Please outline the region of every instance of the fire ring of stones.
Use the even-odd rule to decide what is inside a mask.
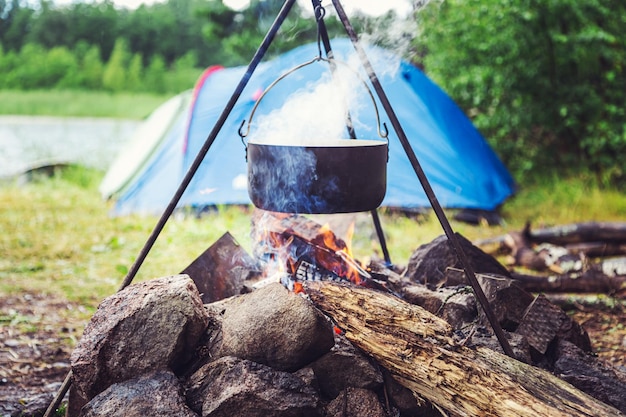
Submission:
[[[565,416],[622,415],[626,409],[626,375],[592,356],[590,340],[583,328],[542,295],[534,297],[516,284],[498,262],[460,236],[487,297],[515,352],[515,359],[503,356],[443,237],[417,249],[402,276],[375,261],[369,265],[366,279],[355,283],[318,280],[300,282],[299,291],[291,291],[278,281],[256,278],[245,262],[220,269],[206,281],[199,278],[208,258],[212,261],[240,259],[238,247],[232,239],[221,239],[220,250],[209,249],[202,260],[182,274],[134,284],[104,300],[92,318],[71,357],[72,379],[67,417],[123,415],[127,417],[161,415],[184,416],[246,416],[293,417],[489,415],[552,415]],[[336,252],[320,251],[324,258]]]
[[[104,300],[88,325],[71,358],[73,376],[68,414],[79,416],[123,415],[128,416],[162,415],[183,416],[306,416],[339,415],[348,400],[355,409],[368,410],[368,414],[359,415],[385,416],[376,392],[383,384],[383,375],[370,360],[337,334],[329,320],[307,300],[277,283],[268,285],[251,293],[204,305],[192,280],[186,275],[177,275],[132,285]]]

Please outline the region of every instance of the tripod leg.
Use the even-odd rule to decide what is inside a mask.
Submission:
[[[359,44],[358,37],[347,16],[339,0],[331,0],[340,19],[357,52],[373,86],[391,122],[430,203],[451,245],[466,273],[467,278],[473,289],[475,295],[482,307],[506,356],[514,357],[513,351],[477,279],[474,271],[467,257],[462,248],[456,235],[453,231],[445,214],[435,195],[429,182],[387,97],[362,46]]]

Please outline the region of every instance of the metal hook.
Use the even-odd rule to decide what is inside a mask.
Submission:
[[[314,13],[317,24],[317,38],[318,52],[318,56],[321,57],[322,55],[321,40],[322,36],[321,25],[323,24],[323,20],[326,14],[326,9],[319,2],[314,9]]]

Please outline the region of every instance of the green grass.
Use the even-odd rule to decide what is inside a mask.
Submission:
[[[103,117],[137,119],[145,118],[155,108],[166,100],[170,96],[141,93],[118,93],[114,94],[105,92],[56,90],[34,91],[0,90],[0,115],[25,115],[71,117]]]
[[[158,218],[133,216],[116,218],[109,217],[111,203],[102,201],[96,189],[103,173],[79,167],[69,167],[52,178],[45,178],[23,185],[12,183],[0,184],[0,295],[30,293],[45,293],[78,303],[91,310],[105,297],[115,292],[156,224]],[[513,230],[521,230],[528,220],[534,228],[586,221],[626,221],[626,196],[614,190],[603,190],[584,178],[562,179],[554,177],[531,185],[524,185],[516,196],[507,201],[502,210],[505,225],[496,227],[474,226],[450,220],[453,230],[472,240],[494,237]],[[253,244],[250,239],[250,210],[238,207],[222,207],[220,211],[199,218],[191,217],[170,219],[137,275],[136,281],[178,273],[225,233],[230,232],[250,254]],[[26,92],[0,91],[0,114],[121,117],[142,118],[167,98],[142,94],[112,94],[93,92],[42,91]],[[412,218],[380,209],[381,218],[392,260],[395,264],[404,265],[415,248],[444,233],[434,214]],[[352,248],[355,257],[361,260],[374,256],[382,257],[370,216],[364,213],[357,218]]]
[[[112,204],[101,200],[96,188],[103,173],[79,167],[69,167],[52,178],[38,180],[25,185],[3,184],[0,189],[0,294],[16,294],[26,292],[50,293],[94,308],[101,299],[115,292],[157,222],[157,217],[130,216],[113,218],[108,215]],[[493,227],[484,225],[474,226],[450,220],[453,230],[472,240],[498,236],[512,230],[520,230],[528,219],[535,228],[584,221],[623,221],[626,214],[626,196],[612,191],[600,190],[580,180],[554,181],[523,189],[502,207],[505,225]],[[222,207],[219,211],[199,218],[192,216],[170,219],[139,272],[136,281],[178,273],[226,232],[230,232],[250,254],[253,244],[250,238],[250,209],[239,207]],[[435,215],[409,217],[382,209],[380,213],[392,259],[396,264],[405,265],[414,249],[444,233]],[[362,261],[381,252],[369,214],[357,216],[353,246],[353,254]]]

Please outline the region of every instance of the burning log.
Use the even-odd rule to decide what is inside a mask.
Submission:
[[[380,283],[376,283],[368,272],[363,269],[357,261],[352,258],[349,248],[345,241],[337,237],[327,225],[322,225],[303,216],[255,210],[253,217],[253,233],[258,244],[256,248],[256,257],[271,262],[278,262],[278,268],[289,276],[291,280],[298,284],[303,281],[318,280],[348,281],[357,284],[364,284],[381,288]]]
[[[471,349],[455,341],[451,327],[444,321],[421,308],[407,303],[394,296],[363,288],[327,282],[306,282],[304,287],[314,304],[329,315],[343,329],[348,340],[374,358],[384,367],[390,371],[396,380],[416,394],[457,415],[524,416],[548,415],[553,416],[623,416],[618,410],[596,400],[547,372],[522,363],[491,350],[483,348]]]

